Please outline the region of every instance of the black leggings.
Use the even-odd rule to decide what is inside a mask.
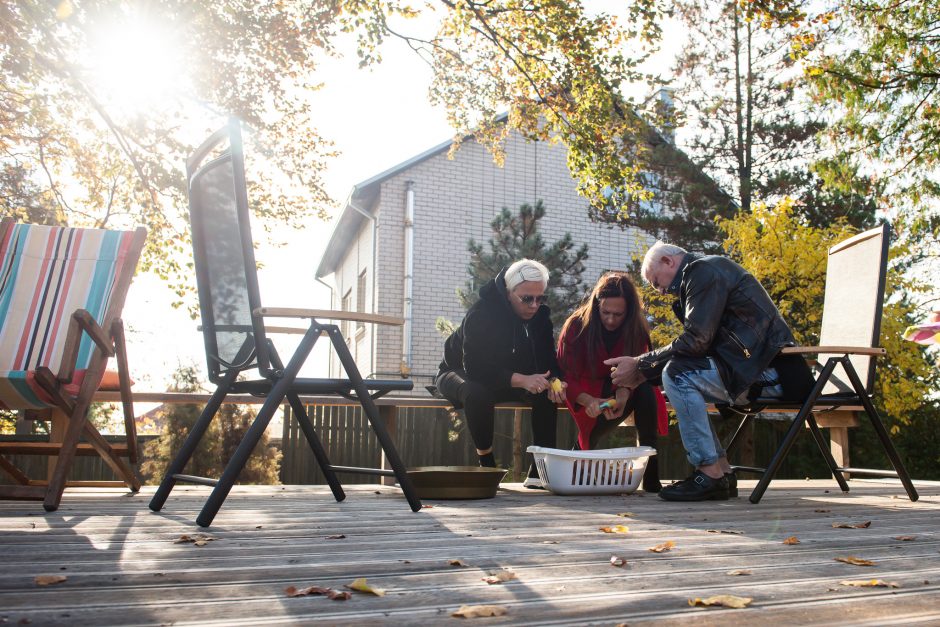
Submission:
[[[438,375],[435,384],[442,395],[455,404],[455,408],[463,407],[469,428],[476,450],[489,450],[493,447],[495,403],[503,402],[519,402],[527,404],[531,407],[531,423],[534,445],[556,448],[557,407],[547,396],[547,391],[537,395],[530,394],[521,389],[515,388],[493,390],[479,383],[467,380],[465,372],[459,370],[444,372]]]
[[[602,417],[598,418],[589,438],[591,451],[596,449],[601,439],[615,430],[624,419],[633,413],[640,446],[649,446],[655,448],[657,441],[657,405],[653,387],[648,383],[643,383],[633,391],[626,403],[621,419],[607,420]]]

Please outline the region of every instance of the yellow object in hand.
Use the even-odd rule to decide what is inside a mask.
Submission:
[[[612,398],[605,401],[598,406],[600,410],[608,409],[608,408],[612,409],[616,409],[618,403],[617,402],[616,398]]]
[[[562,381],[558,378],[554,378],[551,382],[551,389],[556,393],[561,393],[563,390]]]

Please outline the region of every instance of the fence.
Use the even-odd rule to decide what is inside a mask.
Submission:
[[[448,409],[423,407],[399,407],[394,432],[400,454],[407,467],[450,465],[477,465],[475,451],[461,413],[456,420]],[[315,406],[307,410],[331,460],[343,465],[363,467],[380,465],[381,451],[360,408]],[[281,482],[285,484],[321,484],[325,482],[295,418],[288,410],[283,422]],[[521,410],[521,429],[517,429],[516,408],[497,409],[495,423],[494,456],[501,465],[512,470],[507,480],[519,478],[527,469],[528,461],[523,457],[523,467],[517,469],[513,461],[532,441],[527,410]],[[753,466],[754,460],[767,461],[777,448],[789,423],[785,420],[762,420],[753,422],[753,429],[742,446],[732,454],[732,463]],[[781,478],[804,478],[808,476],[829,477],[827,468],[811,438],[800,438],[777,476]],[[676,425],[671,425],[669,435],[658,437],[657,450],[661,477],[673,479],[685,477],[690,471]],[[571,447],[577,438],[575,425],[566,412],[560,411],[558,423],[558,447]],[[619,429],[603,446],[635,446],[634,428]],[[366,475],[343,475],[351,483],[379,483],[382,479]],[[720,437],[725,439],[736,426],[732,421],[716,421]]]
[[[379,399],[380,409],[389,421],[405,466],[476,465],[476,455],[461,414],[455,419],[449,409],[439,406],[413,406],[433,404],[434,400],[408,399],[410,404],[391,398]],[[331,460],[342,465],[375,468],[382,463],[381,450],[359,406],[342,404],[349,401],[317,398],[306,407]],[[325,481],[289,407],[285,407],[282,438],[271,437],[270,443],[281,448],[283,455],[279,479],[285,484],[321,484]],[[495,459],[513,471],[506,479],[517,479],[528,468],[523,453],[532,440],[527,410],[509,408],[496,411]],[[767,461],[777,447],[790,421],[761,420],[755,422],[743,445],[732,456],[732,463],[754,466],[754,460]],[[777,476],[783,478],[826,477],[828,471],[811,438],[800,438]],[[673,479],[684,477],[689,471],[677,427],[672,425],[668,436],[660,437],[657,446],[661,477]],[[76,457],[70,478],[74,480],[110,480],[114,478],[110,470],[99,457]],[[574,423],[565,411],[559,411],[558,447],[570,447],[577,437]],[[11,456],[11,460],[33,476],[42,476],[48,462],[43,456]],[[135,400],[149,403],[148,395],[166,402],[205,402],[204,395],[166,394],[135,394]],[[635,443],[633,428],[623,428],[609,438],[606,446],[629,446]],[[344,481],[351,483],[378,483],[382,479],[369,475],[344,475]],[[725,421],[717,421],[718,433],[724,439],[735,425]],[[231,400],[241,403],[257,403],[259,399],[240,397]],[[11,483],[5,473],[0,472],[0,484]],[[106,436],[110,442],[122,442],[122,436]],[[141,444],[156,436],[140,436]],[[0,436],[0,441],[9,440],[14,436]],[[44,436],[32,436],[41,442]]]

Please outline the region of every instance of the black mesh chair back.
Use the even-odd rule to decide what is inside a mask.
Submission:
[[[210,380],[216,384],[231,367],[242,371],[253,362],[263,371],[269,367],[264,326],[251,312],[261,306],[252,239],[248,230],[249,218],[240,127],[235,120],[209,138],[187,162],[193,250],[200,305],[200,312]],[[223,153],[206,162],[211,153],[226,145]]]

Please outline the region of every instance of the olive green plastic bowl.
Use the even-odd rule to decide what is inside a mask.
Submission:
[[[407,471],[420,499],[479,499],[494,498],[500,482],[507,472],[507,469],[471,466],[430,466],[412,468]]]

